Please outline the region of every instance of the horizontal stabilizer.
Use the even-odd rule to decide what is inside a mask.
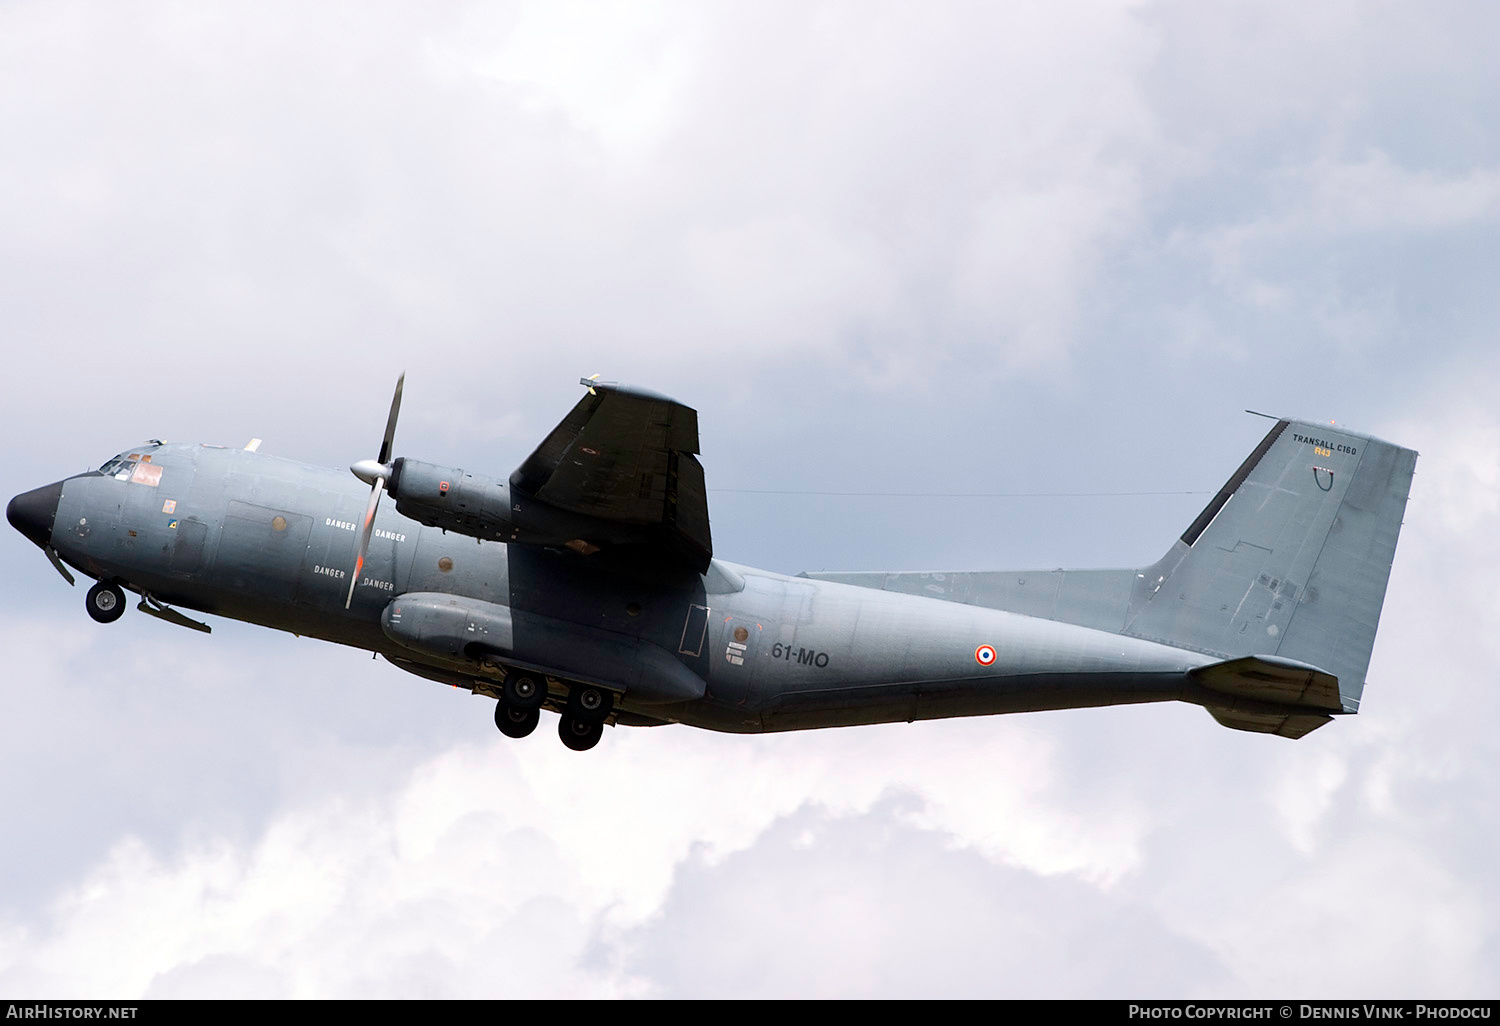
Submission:
[[[1272,734],[1292,739],[1298,739],[1332,720],[1330,716],[1313,713],[1297,714],[1255,713],[1210,706],[1208,710],[1215,720],[1224,726],[1239,730]]]
[[[1328,711],[1343,711],[1336,677],[1314,666],[1279,657],[1260,655],[1239,658],[1199,667],[1188,674],[1196,682],[1209,689],[1229,695],[1275,704],[1304,706]],[[1241,727],[1238,729],[1262,729],[1274,733],[1281,733],[1274,728]],[[1228,727],[1238,725],[1221,719]]]

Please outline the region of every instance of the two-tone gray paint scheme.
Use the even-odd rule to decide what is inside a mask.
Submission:
[[[1297,738],[1336,715],[1357,710],[1416,453],[1348,431],[1283,419],[1161,561],[1145,568],[1095,571],[779,575],[710,558],[705,511],[672,551],[635,537],[611,550],[602,528],[595,544],[485,540],[421,523],[386,505],[374,517],[367,557],[345,609],[368,492],[352,475],[245,450],[179,443],[134,446],[97,471],[17,496],[8,507],[10,522],[53,556],[101,582],[141,593],[140,609],[191,626],[177,606],[371,650],[415,674],[498,697],[497,724],[506,708],[505,678],[532,673],[546,681],[546,706],[560,711],[562,736],[577,697],[591,687],[608,691],[608,722],[633,726],[675,723],[745,733],[1172,700],[1203,705],[1227,726]],[[671,481],[696,451],[696,416],[685,434],[682,405],[650,393],[607,387],[673,411]],[[586,399],[522,469],[551,451],[554,468],[588,438]]]

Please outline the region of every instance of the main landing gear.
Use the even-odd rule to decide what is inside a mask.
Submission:
[[[495,717],[496,726],[505,736],[518,739],[527,736],[535,730],[540,718],[540,709],[524,710],[512,708],[501,701],[496,704]]]
[[[116,620],[125,612],[126,604],[124,592],[115,584],[101,581],[90,588],[86,596],[86,607],[91,618],[100,623],[108,623]]]
[[[531,734],[538,724],[542,707],[548,696],[545,678],[529,671],[513,670],[505,676],[495,712],[496,727],[507,737],[520,738]],[[614,693],[602,688],[581,684],[572,686],[559,721],[559,736],[567,747],[577,752],[593,748],[601,739],[605,722],[613,708]]]
[[[544,679],[528,671],[512,670],[506,675],[502,687],[502,694],[496,705],[495,721],[498,728],[506,737],[521,738],[531,734],[539,723],[541,706],[548,695]]]
[[[576,685],[570,690],[566,707],[560,717],[559,726],[559,735],[565,746],[575,751],[583,751],[594,747],[602,736],[604,722],[613,708],[613,693],[605,689],[587,685]]]

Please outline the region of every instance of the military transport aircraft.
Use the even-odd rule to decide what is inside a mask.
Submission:
[[[243,449],[153,441],[129,447],[96,470],[18,495],[7,506],[8,521],[39,546],[70,585],[69,565],[97,580],[86,596],[88,614],[106,624],[124,613],[126,590],[140,595],[137,610],[182,626],[209,631],[176,607],[221,615],[374,651],[406,671],[493,697],[497,727],[510,738],[532,733],[544,709],[557,711],[561,740],[575,751],[594,747],[607,725],[685,724],[728,732],[756,732],[1173,700],[1202,705],[1223,726],[1295,738],[1358,708],[1417,453],[1333,426],[1281,419],[1159,561],[1133,570],[776,574],[714,559],[695,410],[655,392],[589,379],[577,405],[507,480],[392,455],[404,375],[396,388],[378,458],[352,464],[352,475]]]

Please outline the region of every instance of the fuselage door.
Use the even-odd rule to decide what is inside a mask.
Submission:
[[[295,591],[311,528],[311,517],[284,509],[272,508],[235,500],[229,502],[223,520],[215,562],[215,571],[221,584],[241,597],[290,600]]]
[[[204,554],[208,536],[207,524],[193,516],[178,520],[177,535],[170,559],[170,571],[174,576],[193,577],[200,573],[203,567]]]

